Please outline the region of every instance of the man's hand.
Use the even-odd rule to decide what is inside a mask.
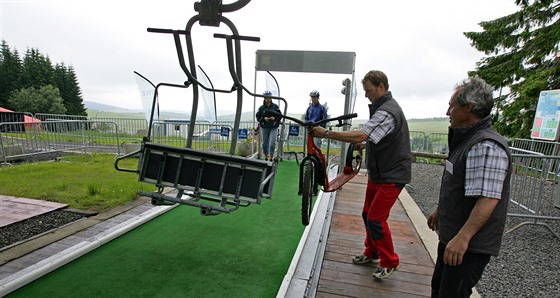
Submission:
[[[438,227],[438,209],[436,208],[428,218],[427,220],[427,224],[430,229],[434,231],[437,231]]]
[[[456,266],[461,265],[463,257],[468,247],[469,240],[456,236],[450,240],[447,244],[445,250],[443,258],[444,263],[450,266]]]
[[[317,127],[311,127],[310,130],[312,136],[320,138],[323,138],[327,130],[319,126],[315,126]]]
[[[366,143],[364,142],[360,142],[362,143],[356,143],[354,149],[356,151],[360,151],[364,149],[365,149],[366,145]]]

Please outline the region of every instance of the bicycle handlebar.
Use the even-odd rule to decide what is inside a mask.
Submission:
[[[357,117],[358,115],[357,113],[347,114],[339,116],[334,118],[330,118],[322,120],[315,122],[303,122],[302,120],[292,117],[284,115],[275,111],[270,110],[266,110],[264,115],[270,115],[274,116],[288,119],[293,121],[302,126],[307,127],[313,127],[318,126],[325,123],[333,121],[338,121],[339,125],[343,125],[341,121]]]

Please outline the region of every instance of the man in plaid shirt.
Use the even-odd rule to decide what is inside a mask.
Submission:
[[[362,80],[365,95],[370,101],[370,118],[361,130],[345,131],[329,131],[319,127],[313,127],[312,134],[316,137],[329,138],[345,142],[355,143],[357,149],[366,146],[368,177],[368,181],[362,213],[364,224],[366,229],[365,248],[362,254],[353,257],[352,262],[359,265],[372,263],[377,266],[373,274],[373,278],[384,279],[392,275],[400,267],[400,259],[394,248],[391,232],[387,221],[391,210],[405,184],[410,183],[411,177],[411,161],[410,138],[407,122],[403,112],[396,100],[392,97],[387,76],[382,71],[372,70],[367,73]]]
[[[490,114],[493,104],[493,88],[480,78],[472,77],[457,85],[449,103],[447,114],[450,118],[449,139],[449,153],[442,179],[438,208],[428,217],[427,224],[433,230],[437,230],[439,235],[438,255],[432,279],[432,297],[470,297],[473,288],[479,280],[491,256],[498,255],[504,230],[509,198],[509,183],[511,172],[511,157],[507,141],[491,127]]]

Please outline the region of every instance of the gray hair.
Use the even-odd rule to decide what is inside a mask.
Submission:
[[[492,109],[494,103],[493,94],[494,88],[485,82],[484,80],[477,76],[473,77],[470,77],[464,80],[455,86],[455,90],[461,89],[460,93],[457,97],[457,101],[461,106],[465,106],[469,104],[473,106],[472,112],[481,118],[483,118],[489,115]]]

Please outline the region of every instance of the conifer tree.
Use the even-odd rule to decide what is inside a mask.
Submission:
[[[2,40],[0,47],[1,47],[0,58],[0,106],[11,109],[8,102],[11,92],[20,88],[21,88],[21,82],[23,71],[22,63],[19,57],[17,50],[11,51],[6,41]]]
[[[478,75],[501,92],[495,103],[494,126],[500,133],[513,138],[529,138],[540,92],[560,88],[560,57],[559,53],[560,33],[560,1],[554,0],[515,0],[520,10],[512,14],[490,21],[480,22],[483,32],[465,32],[465,36],[470,39],[474,47],[487,55],[477,63],[477,68],[468,75]]]
[[[66,67],[63,62],[55,66],[54,75],[55,79],[55,83],[59,90],[65,106],[67,111],[66,113],[70,115],[76,115],[87,116],[87,112],[84,106],[80,88],[73,68],[72,66]]]
[[[37,49],[28,49],[22,61],[17,50],[11,51],[6,41],[2,40],[0,58],[0,105],[6,108],[23,112],[31,112],[50,113],[56,111],[72,115],[79,115],[86,116],[87,112],[83,104],[83,100],[76,74],[72,66],[67,66],[63,63],[53,66],[49,57],[44,55]],[[22,101],[22,95],[27,95],[39,102],[36,104],[23,100],[27,104],[20,104]],[[51,100],[56,100],[49,105],[46,105],[43,98],[38,97],[45,96]],[[49,112],[40,110],[36,111],[38,107],[48,108]],[[19,97],[15,100],[10,100],[15,96]],[[25,106],[34,108],[26,109]],[[58,99],[63,99],[59,103]],[[14,105],[15,101],[19,103]],[[62,103],[62,107],[58,106]]]
[[[40,53],[38,49],[28,49],[23,59],[23,70],[24,68],[22,83],[22,88],[33,87],[39,88],[48,84],[54,85],[54,68],[51,62],[49,57],[44,55]]]

